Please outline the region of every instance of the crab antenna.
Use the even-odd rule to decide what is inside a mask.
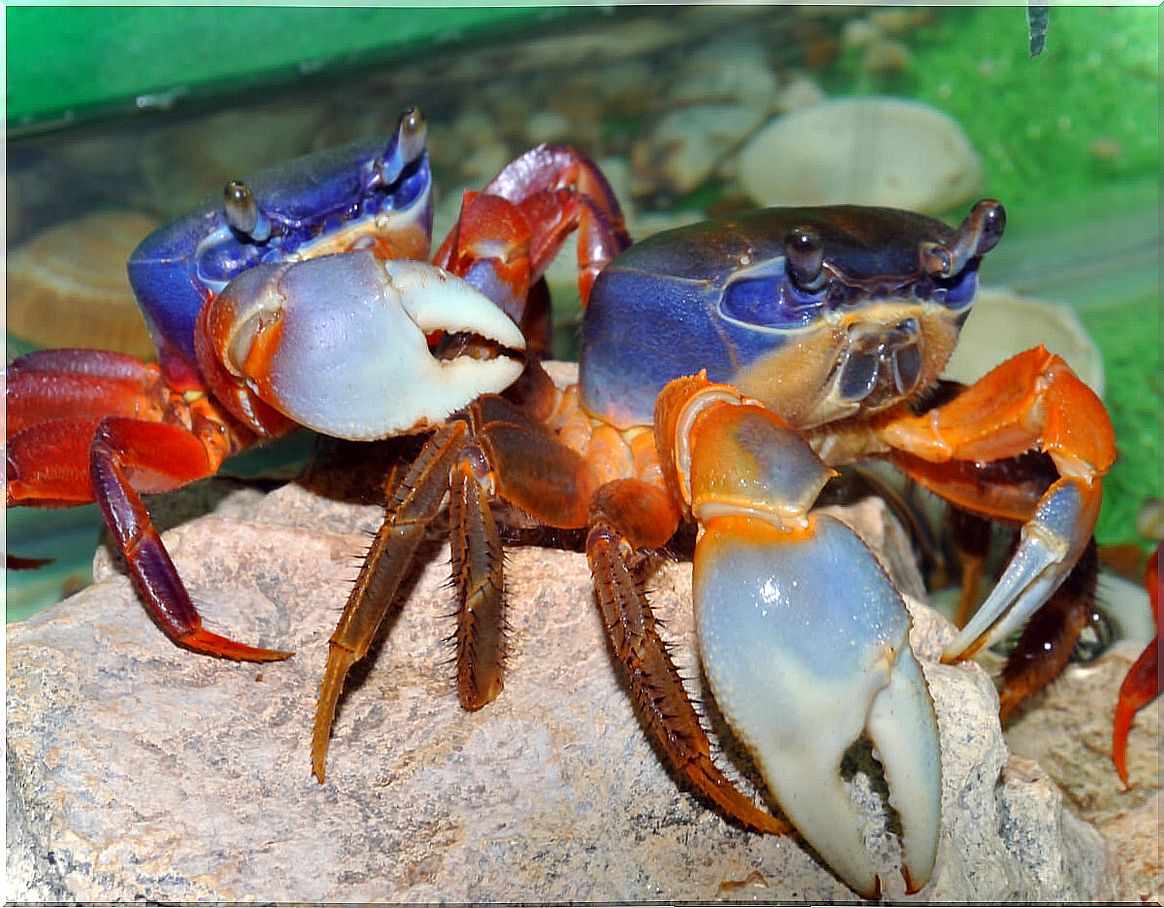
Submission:
[[[257,242],[264,242],[271,236],[271,225],[269,220],[260,209],[252,191],[244,181],[232,180],[224,187],[224,211],[227,221],[232,228]]]

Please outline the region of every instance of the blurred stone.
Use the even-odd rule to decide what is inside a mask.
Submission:
[[[142,165],[150,207],[167,219],[177,217],[213,197],[220,198],[224,186],[230,180],[250,178],[257,171],[291,160],[310,151],[326,117],[326,111],[306,103],[286,102],[230,108],[209,116],[182,122],[150,133],[145,140]],[[360,137],[354,135],[342,140],[341,144]]]
[[[936,108],[886,96],[835,99],[784,114],[764,126],[739,153],[739,182],[758,206],[830,205],[844,203],[889,206],[937,214],[974,196],[982,180],[982,163],[958,124]]]
[[[457,704],[451,666],[447,546],[428,548],[405,605],[346,689],[331,744],[326,785],[309,777],[308,740],[327,643],[381,508],[316,483],[317,493],[293,483],[257,500],[244,492],[225,496],[212,513],[166,532],[165,540],[208,625],[250,643],[296,649],[292,660],[265,666],[231,664],[185,653],[169,643],[146,617],[127,579],[103,555],[96,566],[97,585],[7,632],[8,890],[9,899],[347,901],[569,901],[852,900],[852,894],[793,837],[761,837],[741,831],[676,783],[648,744],[605,645],[582,554],[532,548],[511,549],[506,560],[510,631],[507,686],[496,702],[473,714]],[[977,666],[942,666],[935,661],[952,628],[935,613],[912,600],[914,649],[922,660],[938,711],[943,753],[943,820],[936,872],[922,899],[1095,901],[1123,892],[1107,875],[1107,847],[1096,832],[1066,811],[1059,792],[1033,763],[1009,761],[999,732],[993,683]],[[682,673],[701,692],[692,639],[689,564],[667,562],[651,576],[649,587]],[[886,897],[900,899],[899,844],[878,769],[859,759],[849,786],[868,820],[867,842],[887,871]],[[891,570],[907,590],[919,588],[903,535],[877,501],[844,512],[872,543],[884,536]],[[719,763],[749,791],[756,774],[707,702]]]
[[[664,112],[631,151],[635,195],[648,195],[659,191],[682,195],[690,192],[710,177],[772,113],[774,97],[778,95],[778,79],[767,64],[765,50],[750,38],[723,39],[697,51],[684,60],[683,75],[671,86],[659,108]]]
[[[145,358],[155,358],[156,352],[128,281],[125,264],[135,247],[159,224],[154,218],[132,211],[101,211],[55,226],[9,252],[7,267],[7,331],[17,337],[43,347],[85,347],[114,350]]]

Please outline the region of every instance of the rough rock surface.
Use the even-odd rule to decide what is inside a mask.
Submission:
[[[1130,788],[1124,788],[1111,763],[1111,723],[1118,687],[1141,647],[1122,645],[1088,666],[1073,666],[1046,691],[1026,704],[1005,729],[1005,738],[1012,752],[1037,761],[1064,793],[1067,802],[1078,816],[1091,823],[1114,845],[1113,856],[1129,878],[1120,898],[1145,904],[1164,903],[1164,863],[1161,858],[1162,820],[1160,715],[1162,704],[1159,698],[1139,712],[1129,737],[1128,758]]]
[[[293,660],[261,667],[225,663],[179,651],[156,630],[109,557],[98,555],[97,585],[7,632],[8,898],[82,900],[436,901],[851,900],[854,896],[793,837],[762,837],[743,832],[675,783],[648,745],[603,640],[583,555],[553,550],[514,549],[507,559],[511,631],[507,686],[495,704],[469,715],[457,705],[450,663],[446,548],[434,543],[404,608],[345,693],[331,746],[326,785],[308,775],[308,737],[326,646],[379,507],[334,500],[292,483],[264,497],[249,490],[223,497],[211,514],[166,531],[166,542],[209,625],[252,643],[296,649]],[[920,897],[927,900],[1095,900],[1118,895],[1104,839],[1066,809],[1058,789],[1034,762],[1008,758],[996,717],[997,701],[989,678],[975,666],[944,667],[934,661],[951,628],[925,606],[914,604],[914,644],[930,682],[940,721],[944,769],[942,830],[935,876]],[[851,787],[868,817],[867,840],[887,869],[887,897],[900,897],[899,846],[880,777],[866,753],[856,758]],[[693,660],[688,564],[666,562],[652,578],[653,597],[686,676],[700,684]],[[718,758],[733,774],[755,777],[706,706],[723,745]],[[901,539],[872,503],[856,511],[868,535]],[[904,589],[917,589],[917,577],[901,576]],[[189,493],[215,499],[203,484]]]

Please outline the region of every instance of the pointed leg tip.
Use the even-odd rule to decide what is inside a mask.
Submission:
[[[928,884],[930,874],[927,872],[923,878],[915,880],[908,866],[904,864],[901,869],[901,874],[904,881],[906,895],[914,895],[921,891]]]
[[[294,655],[294,651],[286,651],[263,648],[237,642],[228,638],[198,628],[194,631],[180,638],[176,641],[180,646],[197,653],[240,662],[262,663],[286,660]]]

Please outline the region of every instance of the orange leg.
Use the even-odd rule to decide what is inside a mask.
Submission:
[[[244,437],[233,433],[205,398],[190,404],[163,385],[158,368],[124,356],[99,351],[57,350],[29,355],[14,362],[7,371],[8,436],[7,445],[7,505],[62,506],[97,501],[151,617],[176,644],[194,651],[236,660],[265,661],[286,658],[290,653],[245,646],[206,630],[141,500],[139,492],[165,492],[213,474],[226,455],[244,443]]]
[[[331,641],[313,729],[312,762],[314,775],[323,782],[329,738],[344,681],[353,665],[364,657],[386,615],[400,604],[395,594],[411,568],[425,529],[439,512],[446,494],[451,494],[450,524],[453,577],[458,603],[456,640],[458,692],[462,707],[475,711],[493,700],[503,688],[504,636],[504,588],[500,537],[488,502],[493,495],[514,503],[541,522],[561,528],[584,527],[591,487],[586,467],[578,455],[555,440],[550,433],[510,402],[488,394],[470,406],[465,417],[451,422],[436,432],[392,491],[385,520],[372,545]]]
[[[1121,684],[1113,727],[1112,756],[1118,775],[1125,785],[1130,787],[1126,762],[1127,740],[1136,712],[1159,695],[1159,659],[1160,641],[1158,632],[1156,637],[1149,643],[1128,672]],[[1159,604],[1160,584],[1159,573],[1162,549],[1159,545],[1149,560],[1145,579],[1154,619],[1159,628]]]
[[[377,630],[396,601],[397,590],[410,569],[425,530],[438,513],[449,486],[449,474],[461,453],[467,428],[463,421],[454,421],[434,434],[408,470],[392,490],[385,519],[370,548],[331,640],[314,722],[311,753],[312,771],[321,784],[324,780],[326,759],[331,730],[343,685],[352,666],[365,657]]]
[[[1082,553],[1091,536],[1100,505],[1101,479],[1115,459],[1114,435],[1105,409],[1094,393],[1075,376],[1063,360],[1038,346],[1006,361],[952,401],[919,416],[897,412],[885,418],[875,431],[891,447],[893,461],[915,480],[963,508],[983,515],[1025,522],[1019,548],[990,597],[943,656],[948,662],[967,657],[1023,622],[1053,593]],[[1013,490],[982,484],[980,462],[993,463],[1019,457],[1033,450],[1049,455],[1058,475],[1031,507],[1028,486],[1018,483]]]

